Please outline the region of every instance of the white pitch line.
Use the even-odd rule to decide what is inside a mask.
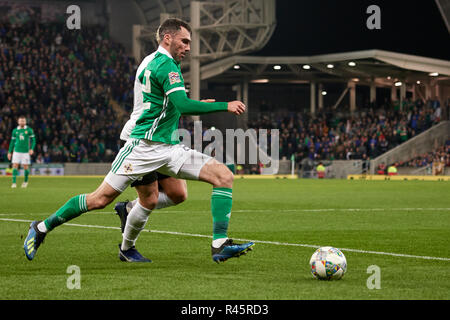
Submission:
[[[384,252],[373,251],[356,249],[346,248],[338,248],[344,252],[352,252],[366,254],[370,254],[383,255],[397,257],[410,258],[430,260],[450,261],[450,258],[440,257],[423,256],[404,254]],[[244,239],[234,238],[235,240],[242,241],[252,241],[256,243],[267,244],[272,245],[283,246],[287,246],[304,247],[317,249],[322,246],[316,245],[304,244],[269,241],[258,240]],[[164,234],[176,235],[193,237],[208,238],[212,239],[212,236],[205,235],[171,231],[153,230],[143,229],[144,232]],[[67,223],[63,226],[70,226],[90,228],[105,229],[120,230],[119,227],[104,226],[96,225],[91,225],[77,224]],[[15,222],[32,222],[32,220],[13,219],[5,218],[0,218],[0,221]]]
[[[320,209],[279,209],[275,210],[271,209],[252,209],[232,210],[232,212],[237,213],[272,213],[275,211],[279,213],[304,212],[371,212],[394,211],[450,211],[450,208],[324,208]],[[187,212],[196,213],[208,213],[212,211],[208,210],[194,210],[194,211],[186,209],[187,210],[166,210],[163,212],[174,213],[183,213]],[[40,212],[42,213],[4,213],[0,214],[0,216],[25,215],[48,215],[51,213]],[[94,211],[87,213],[90,215],[117,214],[115,211]]]
[[[450,208],[325,208],[321,209],[278,209],[275,211],[279,213],[302,212],[346,212],[362,212],[366,211],[369,212],[392,211],[450,211]],[[232,212],[237,213],[272,213],[276,210],[270,209],[244,209],[240,210],[238,209],[236,210],[232,210]],[[212,211],[208,210],[195,210],[193,211],[185,209],[187,210],[165,210],[165,212],[176,213],[194,212],[195,213],[208,213]],[[96,212],[94,211],[89,214],[115,214],[115,212]]]

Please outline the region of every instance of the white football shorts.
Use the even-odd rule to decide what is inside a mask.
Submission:
[[[122,192],[134,181],[147,174],[154,171],[173,177],[181,179],[198,180],[201,169],[212,158],[209,156],[180,144],[173,145],[141,139],[129,139],[119,152],[116,157],[111,166],[111,170],[105,178],[106,182],[117,191]]]
[[[12,159],[12,161],[10,161],[14,164],[29,165],[30,165],[31,162],[29,153],[13,152]]]

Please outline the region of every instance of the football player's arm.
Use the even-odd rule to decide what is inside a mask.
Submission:
[[[180,72],[176,65],[168,61],[161,65],[156,72],[156,76],[161,84],[165,94],[182,115],[198,115],[216,112],[225,111],[231,112],[239,115],[245,111],[245,106],[242,102],[236,101],[227,103],[225,102],[204,102],[193,100],[188,98],[185,91],[184,81]]]
[[[198,115],[216,112],[224,111],[228,111],[228,103],[224,102],[204,102],[193,100],[188,98],[184,90],[177,90],[169,93],[169,99],[182,115]]]

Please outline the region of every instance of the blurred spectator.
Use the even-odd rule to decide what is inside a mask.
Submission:
[[[400,166],[405,167],[415,167],[417,168],[424,167],[441,168],[450,167],[450,139],[447,139],[445,144],[430,152],[425,154],[422,154],[400,164]]]
[[[388,167],[387,172],[389,176],[397,175],[398,170],[397,169],[397,164],[392,164],[392,165]]]
[[[325,174],[326,170],[325,167],[324,167],[322,162],[319,162],[318,166],[316,168],[318,178],[321,179],[325,178]]]
[[[382,163],[378,165],[377,172],[377,174],[381,175],[385,175],[386,173],[386,166],[384,162],[382,162]]]

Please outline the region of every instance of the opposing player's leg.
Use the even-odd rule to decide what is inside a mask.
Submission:
[[[116,203],[114,209],[119,217],[121,224],[121,231],[123,234],[128,214],[134,206],[138,201],[138,198],[132,201],[128,201],[120,202]],[[131,183],[131,187],[144,186],[152,184],[157,180],[157,172],[151,172],[135,180]]]
[[[123,233],[123,240],[121,245],[119,245],[119,256],[120,260],[130,262],[150,262],[152,261],[144,257],[136,250],[135,245],[137,239],[140,233],[144,228],[147,222],[151,212],[155,208],[158,197],[158,184],[155,180],[152,184],[135,186],[139,196],[138,200],[136,204],[129,213],[126,222]]]
[[[161,209],[176,205],[186,200],[187,198],[187,185],[185,180],[175,178],[155,172],[146,175],[141,179],[135,181],[130,185],[133,187],[151,184],[152,183],[157,180],[158,182],[158,198],[156,206],[154,209]],[[130,211],[137,203],[138,199],[131,201],[117,202],[114,208],[121,221],[121,226],[122,234],[126,222],[127,216]]]
[[[238,257],[253,249],[254,243],[250,242],[242,244],[235,243],[233,240],[228,238],[228,227],[231,215],[232,201],[232,188],[234,177],[232,172],[223,164],[212,158],[203,165],[199,174],[199,180],[212,184],[213,188],[211,199],[211,208],[213,220],[213,240],[211,248],[213,261],[217,262],[224,261],[233,257]]]
[[[33,259],[39,247],[43,241],[47,233],[59,226],[79,216],[85,212],[103,208],[112,202],[116,197],[120,195],[133,180],[131,177],[113,175],[111,179],[111,172],[94,192],[87,194],[83,194],[77,195],[71,198],[53,214],[43,221],[33,221],[30,226],[29,231],[24,243],[24,248],[26,256],[29,260]]]
[[[186,180],[182,179],[179,179],[162,174],[158,173],[158,180],[159,188],[158,203],[155,209],[159,209],[166,208],[172,206],[177,205],[183,202],[187,199],[188,195]]]

